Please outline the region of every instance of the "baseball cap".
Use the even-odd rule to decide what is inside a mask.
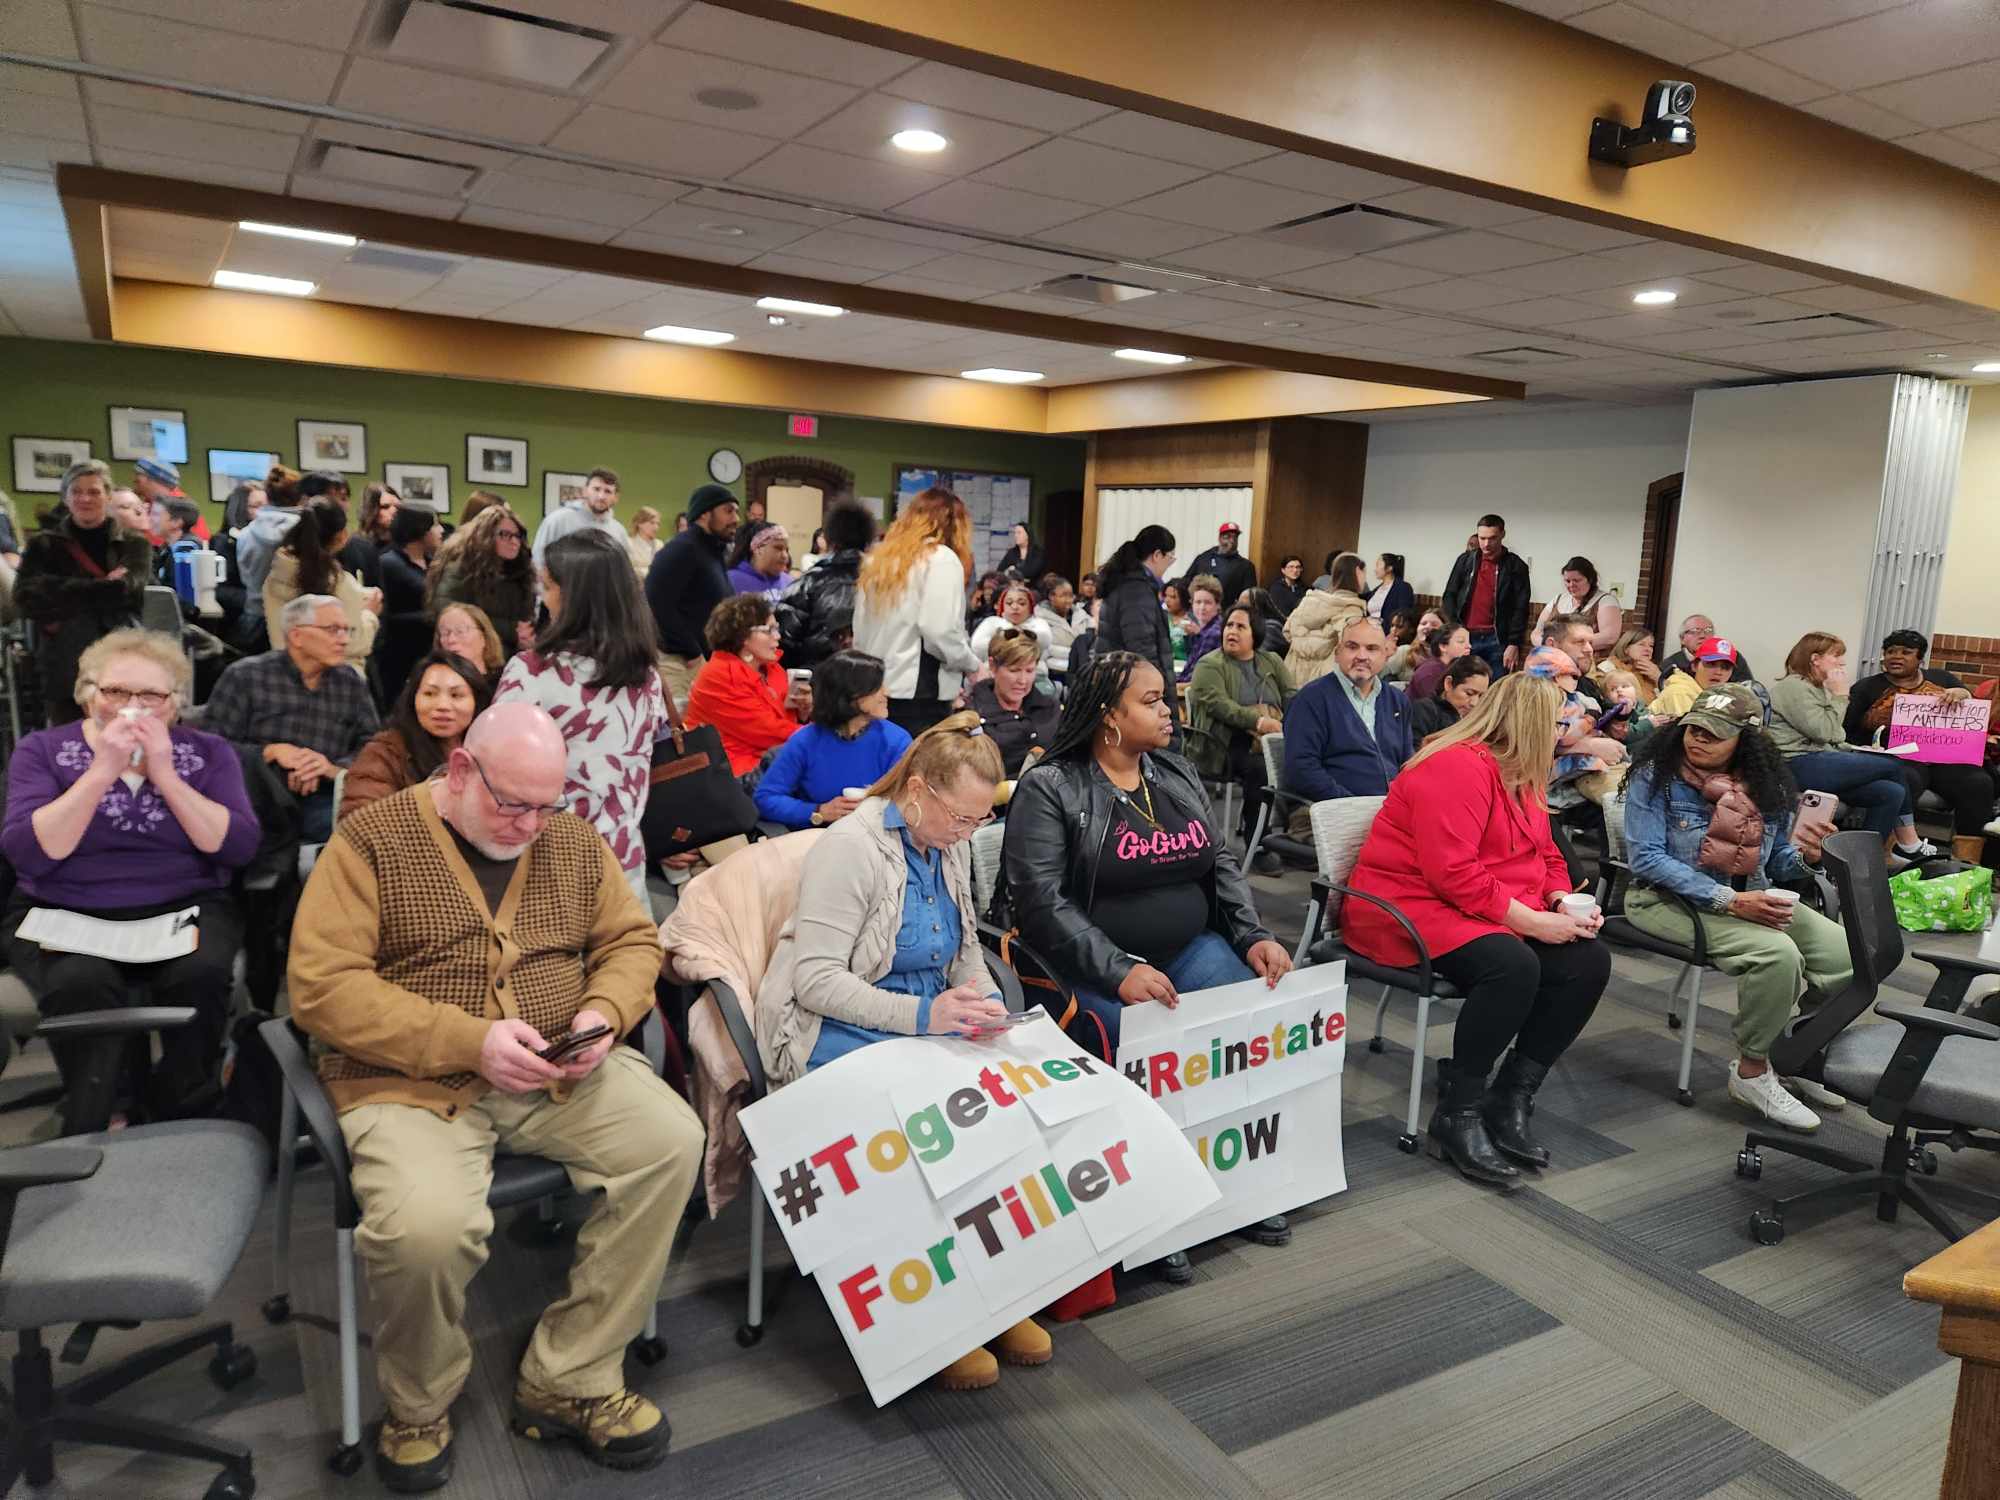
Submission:
[[[1726,683],[1703,691],[1682,717],[1681,722],[1701,727],[1720,739],[1737,738],[1745,727],[1762,723],[1763,715],[1761,703],[1749,687],[1742,684]]]
[[[1707,637],[1700,642],[1695,653],[1696,660],[1704,662],[1717,661],[1726,661],[1732,664],[1737,663],[1738,655],[1736,648],[1726,639],[1718,637]]]
[[[1218,535],[1227,534],[1241,534],[1242,529],[1240,525],[1232,521],[1225,521],[1218,529]]]
[[[143,474],[157,482],[171,486],[178,491],[181,482],[177,467],[167,460],[149,457],[137,460],[135,467],[136,471]]]

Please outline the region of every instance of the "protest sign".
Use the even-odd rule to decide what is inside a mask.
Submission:
[[[1176,1009],[1154,1004],[1131,1006],[1122,1015],[1118,1067],[1179,1123],[1220,1195],[1211,1209],[1185,1218],[1126,1257],[1127,1269],[1344,1190],[1340,1100],[1346,1021],[1345,963],[1293,971],[1271,990],[1260,979],[1182,995]]]
[[[1898,694],[1894,700],[1887,742],[1892,745],[1914,744],[1917,748],[1911,759],[1930,764],[1981,764],[1985,757],[1992,702],[1978,698],[1950,704],[1939,697],[1922,694]]]
[[[739,1116],[755,1154],[752,1167],[800,1269],[815,1276],[874,1400],[881,1405],[1190,1216],[1207,1212],[1221,1195],[1173,1121],[1110,1066],[1088,1055],[1045,1016],[983,1043],[943,1037],[896,1039],[861,1048],[758,1101]]]

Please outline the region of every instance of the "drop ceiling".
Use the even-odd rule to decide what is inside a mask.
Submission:
[[[428,0],[8,0],[0,9],[0,50],[73,69],[0,63],[0,331],[69,339],[89,336],[50,170],[63,161],[357,205],[853,284],[1259,346],[1525,380],[1532,396],[1643,404],[1723,381],[1889,367],[1958,375],[2000,355],[2000,315],[1966,306],[1914,301],[1400,179],[700,4],[624,0],[505,0],[513,21]],[[746,298],[468,256],[396,262],[411,246],[365,244],[357,253],[258,237],[183,215],[118,210],[110,225],[111,264],[121,277],[203,283],[220,267],[307,278],[330,300],[626,336],[668,321],[735,333],[734,349],[948,373],[991,363],[1043,370],[1051,384],[1155,374],[1097,347],[861,315],[771,327]],[[1871,104],[1900,67],[1954,75],[2000,55],[1953,18],[1986,1],[1885,6],[1869,0],[1678,0],[1590,7],[1543,0],[1528,7],[1656,51],[1694,37],[1724,55],[1818,70],[1828,92]],[[1876,15],[1899,16],[1895,47],[1857,35],[1871,73],[1835,61],[1845,29]],[[1042,288],[1077,275],[1143,288],[1152,295],[1096,306]],[[952,145],[936,157],[897,152],[887,138],[909,127],[939,131]],[[1672,307],[1637,309],[1630,299],[1645,288],[1676,291]],[[566,28],[523,51],[534,18]]]

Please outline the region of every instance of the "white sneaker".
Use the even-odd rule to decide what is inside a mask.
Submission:
[[[1893,853],[1911,861],[1915,861],[1935,858],[1943,852],[1929,841],[1920,837],[1915,845],[1906,847],[1901,845],[1894,846]],[[1994,827],[1990,824],[1988,832],[1994,832]],[[2000,820],[1996,820],[1996,824],[2000,824]]]
[[[1727,1087],[1729,1096],[1774,1123],[1788,1129],[1807,1133],[1817,1130],[1821,1123],[1819,1117],[1789,1093],[1776,1073],[1769,1068],[1755,1077],[1745,1078],[1739,1074],[1739,1061],[1733,1059],[1729,1065]]]
[[[1996,818],[1985,826],[1984,832],[1988,836],[2000,837],[2000,818]]]
[[[1809,1079],[1792,1077],[1781,1077],[1780,1082],[1785,1089],[1796,1097],[1830,1111],[1838,1111],[1844,1108],[1846,1101],[1844,1097]]]

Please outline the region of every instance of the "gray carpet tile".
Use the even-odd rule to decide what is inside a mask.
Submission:
[[[824,1500],[918,1500],[969,1493],[960,1487],[917,1431],[906,1406],[875,1410],[865,1394],[705,1443],[676,1447],[660,1468],[640,1476],[610,1475],[594,1469],[586,1480],[543,1492],[551,1500],[644,1500],[672,1495],[718,1500],[784,1493]]]

